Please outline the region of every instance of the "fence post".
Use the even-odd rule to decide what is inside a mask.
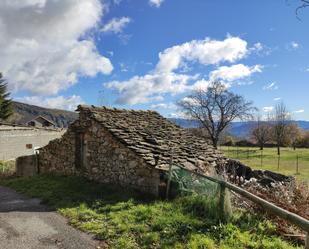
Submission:
[[[296,174],[299,175],[299,168],[298,157],[298,153],[296,156]]]
[[[280,155],[278,155],[278,163],[277,168],[279,171],[280,165]]]
[[[228,220],[231,214],[231,203],[229,202],[230,200],[228,194],[228,190],[223,182],[222,181],[219,185],[220,189],[219,198],[219,213],[221,221],[225,222],[226,221]]]
[[[261,150],[261,169],[263,166],[263,150]]]
[[[39,155],[38,151],[35,151],[35,160],[37,172],[35,173],[40,174],[41,173],[40,170],[39,159]]]

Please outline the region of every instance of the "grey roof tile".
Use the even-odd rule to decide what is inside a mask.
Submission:
[[[215,163],[223,159],[222,154],[216,150],[204,140],[194,135],[187,130],[180,127],[171,122],[154,111],[141,111],[89,106],[79,106],[78,111],[83,114],[79,117],[86,117],[94,120],[98,122],[110,132],[115,137],[129,148],[139,155],[151,166],[159,169],[168,170],[168,166],[172,155],[174,164],[192,170],[201,170],[198,165],[202,162],[210,167]]]

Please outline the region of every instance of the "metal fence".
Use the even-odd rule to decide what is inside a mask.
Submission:
[[[294,174],[298,175],[305,171],[308,175],[309,169],[309,149],[307,154],[298,149],[294,150],[287,150],[287,148],[282,148],[281,155],[277,155],[275,151],[271,154],[267,152],[267,148],[265,148],[265,151],[255,147],[245,147],[229,146],[225,146],[224,149],[221,146],[220,149],[229,158],[236,159],[245,162],[248,166],[252,166],[261,168],[261,169],[272,166],[272,170],[276,170],[279,171],[283,169],[287,170]]]

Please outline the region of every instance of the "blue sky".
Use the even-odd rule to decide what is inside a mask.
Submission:
[[[6,49],[1,53],[0,71],[4,72],[16,100],[52,107],[74,109],[76,104],[83,103],[96,105],[103,104],[118,107],[144,109],[154,109],[169,117],[181,116],[180,110],[175,106],[175,102],[183,98],[197,87],[206,87],[211,80],[218,79],[228,84],[231,91],[241,94],[247,99],[252,100],[264,115],[280,101],[284,101],[295,119],[309,120],[308,80],[309,76],[309,34],[307,29],[309,22],[309,8],[299,11],[300,20],[295,17],[295,10],[300,1],[294,0],[225,1],[195,0],[113,0],[108,1],[84,0],[77,4],[72,0],[28,0],[0,3],[0,45]]]

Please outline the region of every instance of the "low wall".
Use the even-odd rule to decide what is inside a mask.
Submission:
[[[38,174],[38,159],[36,155],[29,155],[31,156],[26,156],[18,157],[16,161],[16,175],[21,177],[26,176],[33,176],[37,174]]]
[[[134,188],[142,192],[148,193],[157,196],[159,195],[160,175],[159,170],[150,167],[138,156],[123,144],[116,139],[109,131],[102,127],[99,123],[92,121],[89,125],[76,123],[75,126],[71,125],[61,139],[54,140],[46,146],[40,150],[39,159],[39,163],[40,173],[47,173],[54,172],[66,175],[80,175],[92,180],[103,183],[119,185],[123,187],[127,187]]]
[[[65,131],[63,130],[57,130],[39,129],[26,127],[0,126],[0,160],[7,160],[14,159],[20,156],[29,155],[34,154],[34,150],[42,147],[48,144],[52,140],[61,137]]]

